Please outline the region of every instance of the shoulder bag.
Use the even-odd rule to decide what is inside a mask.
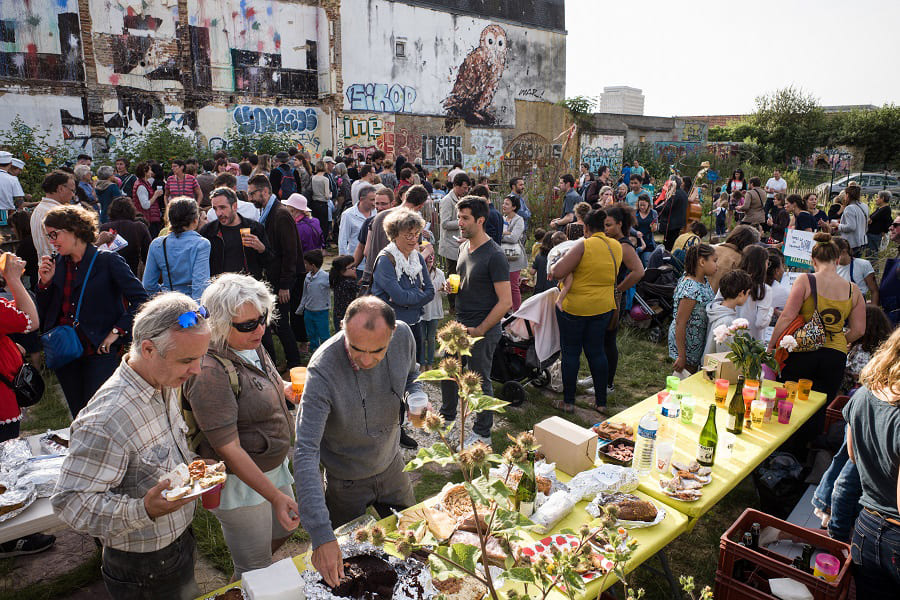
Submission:
[[[49,330],[41,336],[47,367],[52,370],[59,369],[83,355],[84,349],[76,330],[79,323],[80,311],[84,294],[94,262],[101,251],[96,250],[92,258],[82,283],[78,301],[73,325],[59,325]]]
[[[45,383],[38,369],[28,362],[24,362],[12,380],[0,374],[0,381],[5,385],[14,391],[19,407],[23,408],[32,406],[38,402],[42,397],[45,389]]]
[[[166,245],[167,240],[169,236],[167,235],[163,238],[162,247],[163,251],[166,270],[169,285],[168,286],[170,291],[174,291],[174,284],[172,280],[167,254]]]
[[[619,322],[621,298],[622,294],[615,289],[615,282],[614,284],[614,292],[615,308],[613,309],[613,313],[607,327],[607,331],[612,331],[618,329]],[[616,281],[618,277],[619,267],[612,252],[610,243],[605,239],[601,238],[607,246],[609,252],[614,265],[614,281]]]
[[[807,279],[809,283],[814,304],[814,310],[808,321],[799,313],[776,341],[776,349],[775,358],[782,369],[788,357],[788,351],[781,347],[781,340],[788,335],[793,335],[798,345],[792,352],[809,352],[817,350],[825,344],[826,338],[826,331],[817,306],[817,286],[815,278],[812,274],[807,274]]]

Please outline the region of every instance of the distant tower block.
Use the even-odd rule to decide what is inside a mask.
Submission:
[[[644,97],[641,89],[625,86],[612,86],[604,88],[600,101],[600,113],[606,113],[636,115],[644,115]]]

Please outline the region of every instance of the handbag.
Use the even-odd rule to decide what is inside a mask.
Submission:
[[[62,367],[83,355],[84,349],[76,331],[79,321],[81,305],[89,277],[95,260],[100,251],[96,251],[93,256],[81,287],[73,325],[59,325],[44,333],[41,338],[45,354],[45,361],[49,369],[54,370]]]
[[[505,241],[500,244],[502,252],[506,255],[508,262],[514,262],[520,259],[523,255],[523,248],[520,242],[505,242]]]
[[[6,376],[0,374],[0,381],[15,392],[17,402],[20,408],[30,407],[37,403],[42,397],[45,389],[45,383],[38,369],[29,363],[24,362],[13,379],[9,380]]]
[[[788,356],[789,352],[781,346],[781,340],[788,335],[793,335],[798,345],[792,352],[809,352],[817,350],[825,344],[826,338],[825,328],[817,307],[817,286],[815,278],[810,274],[806,274],[811,289],[811,293],[814,303],[814,310],[808,321],[799,313],[776,341],[776,350],[775,357],[779,367],[783,368]]]
[[[615,307],[607,327],[607,331],[612,331],[617,329],[619,324],[620,308],[622,294],[614,288],[614,295]],[[603,239],[606,244],[614,265],[614,273],[617,275],[619,271],[619,267],[612,252],[611,247],[607,240]]]

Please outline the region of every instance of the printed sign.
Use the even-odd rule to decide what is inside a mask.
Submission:
[[[785,263],[787,266],[809,268],[812,266],[811,257],[811,252],[814,242],[813,237],[815,233],[794,229],[789,229],[786,234],[784,249]]]

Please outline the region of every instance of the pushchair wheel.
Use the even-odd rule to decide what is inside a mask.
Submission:
[[[539,375],[534,379],[530,382],[536,387],[544,387],[548,385],[551,379],[551,376],[548,369],[543,369]]]
[[[503,400],[514,406],[521,406],[525,401],[526,397],[524,387],[519,383],[515,381],[508,381],[503,386],[502,392],[503,396]]]
[[[649,340],[653,343],[659,343],[663,338],[663,332],[661,326],[654,324],[649,328],[648,333]]]

